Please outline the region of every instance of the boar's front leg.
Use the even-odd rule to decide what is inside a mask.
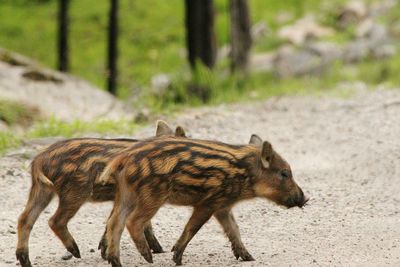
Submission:
[[[151,221],[150,220],[144,228],[144,234],[150,248],[151,250],[152,248],[153,253],[162,253],[164,252],[162,247],[154,234],[152,227]]]
[[[232,250],[237,260],[240,257],[243,261],[254,261],[254,259],[251,255],[247,250],[241,240],[240,234],[238,226],[230,209],[224,209],[216,212],[214,215],[218,221],[221,225],[225,233],[231,242]]]
[[[182,234],[179,239],[173,247],[172,250],[174,253],[173,259],[176,265],[182,265],[182,256],[185,249],[187,245],[196,233],[197,233],[204,223],[206,223],[213,214],[214,210],[207,207],[195,207],[191,216]]]
[[[164,252],[162,247],[155,236],[152,227],[150,220],[147,225],[144,228],[144,234],[148,244],[153,253],[162,253]],[[107,243],[106,238],[107,228],[104,232],[102,237],[99,243],[98,249],[101,250],[101,257],[105,260],[107,260],[106,249],[107,251]]]

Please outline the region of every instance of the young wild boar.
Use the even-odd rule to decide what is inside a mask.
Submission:
[[[106,236],[108,247],[106,252],[108,260],[113,266],[121,266],[119,255],[119,245],[121,234],[126,223],[127,228],[140,253],[148,262],[152,262],[152,255],[143,233],[144,228],[164,203],[193,206],[194,210],[181,236],[172,249],[174,253],[173,259],[178,266],[182,264],[182,255],[189,242],[201,227],[212,215],[218,220],[231,243],[234,256],[245,261],[254,260],[241,241],[238,227],[231,211],[232,207],[239,201],[256,197],[262,197],[289,208],[295,206],[302,207],[308,200],[294,180],[289,164],[277,153],[267,141],[263,142],[258,136],[252,135],[249,145],[231,145],[213,141],[186,139],[181,139],[170,137],[153,138],[139,142],[129,149],[122,152],[111,161],[99,178],[99,182],[105,182],[109,179],[115,179],[117,183],[116,196],[112,213],[107,224]]]
[[[16,252],[16,256],[22,266],[30,266],[28,243],[31,230],[40,213],[45,209],[55,194],[59,196],[59,205],[56,212],[49,221],[49,225],[62,242],[68,251],[75,257],[80,258],[80,252],[76,243],[68,230],[67,225],[70,220],[84,203],[89,201],[94,202],[113,201],[115,194],[115,183],[110,183],[102,185],[94,183],[96,179],[110,160],[122,150],[130,147],[139,140],[131,139],[109,139],[87,138],[76,138],[57,142],[49,147],[33,159],[31,166],[32,184],[27,204],[18,221],[18,242]],[[144,228],[144,234],[151,249],[156,253],[163,252],[162,248],[153,233],[150,221],[149,220]],[[174,133],[165,122],[159,121],[157,127],[156,136],[173,135]],[[105,237],[104,234],[99,246],[104,259],[106,247]],[[179,137],[185,137],[183,129],[178,126],[174,134]]]

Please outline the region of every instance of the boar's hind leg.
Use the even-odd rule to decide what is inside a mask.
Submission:
[[[154,234],[152,227],[151,221],[150,221],[145,225],[144,230],[144,235],[151,250],[152,248],[153,253],[162,253],[164,252],[162,247]]]
[[[196,233],[197,233],[204,223],[206,223],[213,214],[214,210],[204,207],[195,207],[191,216],[187,224],[186,225],[184,230],[179,239],[176,243],[172,249],[174,253],[173,259],[176,265],[182,265],[182,256],[185,249],[187,245]]]
[[[246,249],[243,243],[242,243],[238,226],[230,209],[218,210],[214,215],[218,221],[221,225],[225,233],[231,242],[232,250],[237,260],[240,257],[243,261],[253,261],[254,259]]]
[[[49,188],[42,185],[34,182],[31,189],[29,196],[28,201],[24,210],[20,216],[18,220],[18,241],[16,253],[16,256],[22,266],[25,267],[31,266],[31,263],[29,259],[29,251],[28,246],[30,233],[33,226],[40,214],[47,206],[51,200],[54,194]]]
[[[125,226],[126,219],[135,207],[133,198],[129,196],[129,191],[128,193],[122,190],[116,195],[112,212],[107,222],[106,231],[106,246],[107,244],[106,253],[106,257],[108,261],[113,267],[117,267],[122,266],[120,262],[120,252],[119,248],[120,244],[120,239]]]
[[[152,263],[153,261],[151,251],[148,243],[146,240],[144,230],[145,232],[145,226],[148,226],[152,217],[154,216],[163,203],[163,201],[150,198],[146,198],[146,202],[139,202],[133,212],[129,217],[126,223],[126,226],[138,250],[148,263]]]
[[[106,226],[105,230],[100,241],[98,246],[98,250],[101,250],[101,258],[102,256],[103,260],[107,260],[107,255],[106,253],[108,245],[107,244],[107,237],[106,239],[107,231],[107,226]],[[107,225],[108,223],[111,217],[114,213],[114,205],[113,208],[107,220]]]
[[[54,215],[50,218],[49,223],[50,227],[57,236],[62,242],[66,248],[74,257],[81,258],[79,249],[74,239],[70,233],[67,227],[68,222],[76,213],[82,205],[87,199],[83,193],[77,198],[60,198],[59,205]]]

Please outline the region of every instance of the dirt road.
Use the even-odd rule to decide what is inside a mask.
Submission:
[[[304,209],[284,209],[261,199],[241,203],[234,209],[244,242],[256,261],[244,263],[236,260],[231,252],[229,243],[214,219],[207,223],[190,243],[184,255],[183,264],[188,266],[400,266],[400,90],[384,90],[371,92],[362,92],[349,99],[337,99],[329,97],[294,97],[274,98],[264,102],[190,110],[173,122],[182,124],[193,137],[216,139],[232,143],[246,143],[253,132],[269,140],[291,165],[297,181],[312,199]],[[61,260],[65,251],[60,241],[56,238],[47,225],[47,221],[56,208],[57,200],[53,201],[37,221],[32,233],[30,243],[30,255],[32,262],[38,266],[108,266],[101,260],[97,247],[111,204],[86,204],[70,223],[70,229],[80,247],[82,259]],[[29,157],[36,149],[26,147],[0,159],[0,266],[15,266],[16,220],[25,203],[30,183],[28,171]],[[164,206],[154,219],[155,231],[165,250],[169,251],[182,230],[191,210],[183,207]],[[150,266],[137,252],[125,230],[121,245],[121,261],[126,266]],[[173,266],[171,252],[155,255],[153,266]],[[155,130],[149,127],[138,133],[138,137],[150,135]]]

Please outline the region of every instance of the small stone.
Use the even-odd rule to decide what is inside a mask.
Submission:
[[[89,252],[94,253],[95,251],[93,248],[89,250]]]
[[[66,252],[61,258],[63,260],[70,260],[73,256],[70,252]]]
[[[12,230],[8,230],[8,233],[12,234],[16,234],[16,231]]]

